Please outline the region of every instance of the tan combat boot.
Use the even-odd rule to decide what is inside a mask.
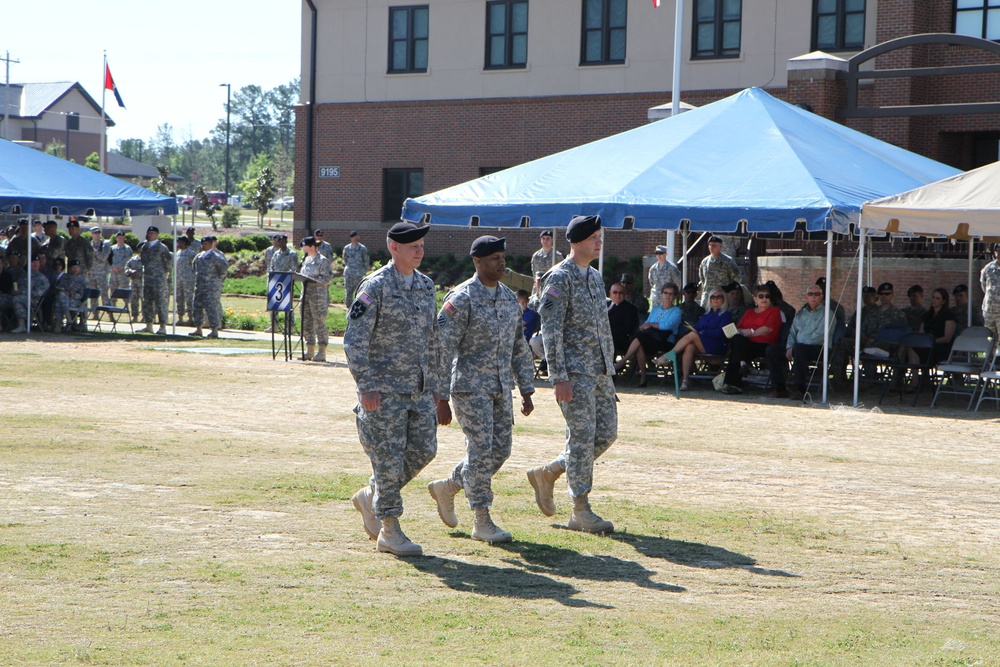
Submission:
[[[219,337],[218,329],[216,328],[212,328],[210,332],[206,337],[207,338],[214,339],[218,339]]]
[[[315,345],[311,344],[307,344],[306,352],[303,359],[307,361],[312,361],[314,357],[315,353]]]
[[[461,488],[459,485],[450,478],[431,482],[428,486],[429,493],[436,502],[439,516],[446,526],[454,528],[458,525],[458,519],[455,509],[454,498]]]
[[[376,548],[378,552],[387,552],[399,556],[423,556],[422,548],[408,539],[399,526],[398,517],[386,517],[382,522],[382,526],[377,539]]]
[[[202,337],[203,333],[201,327],[197,327],[194,331],[189,333],[188,335],[194,337]]]
[[[319,345],[318,350],[313,359],[313,361],[318,362],[326,362],[326,345]]]
[[[538,467],[528,470],[526,474],[531,485],[535,492],[536,503],[544,515],[553,516],[556,511],[553,495],[555,482],[565,470],[557,461],[547,465]]]
[[[574,508],[571,513],[568,525],[568,529],[591,533],[607,533],[614,532],[614,527],[612,522],[603,519],[597,515],[591,510],[587,494],[574,499]]]
[[[376,516],[373,509],[373,502],[374,490],[370,485],[366,485],[354,494],[351,499],[356,509],[362,514],[364,530],[368,535],[371,540],[376,540],[382,527],[382,523]]]
[[[476,509],[474,525],[471,538],[489,543],[499,543],[512,541],[512,534],[498,527],[492,520],[490,514],[489,509]]]

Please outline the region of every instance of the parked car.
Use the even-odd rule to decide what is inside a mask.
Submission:
[[[284,197],[274,202],[273,207],[276,210],[293,210],[294,206],[294,197]]]

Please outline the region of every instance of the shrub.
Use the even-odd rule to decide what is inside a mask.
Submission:
[[[221,223],[224,228],[231,228],[239,225],[241,211],[238,206],[227,205],[227,206],[222,207],[222,219]]]
[[[251,240],[255,245],[255,249],[259,251],[263,251],[272,246],[272,240],[267,234],[252,234],[244,238]]]
[[[257,249],[256,245],[253,240],[248,237],[236,237],[233,241],[234,252],[247,251],[256,251]]]
[[[223,236],[218,239],[217,249],[228,255],[235,252],[234,241],[234,236]]]
[[[129,231],[125,233],[125,243],[134,249],[139,245],[140,240],[133,232]]]

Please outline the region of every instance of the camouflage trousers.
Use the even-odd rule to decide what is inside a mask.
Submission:
[[[167,325],[169,297],[167,287],[167,283],[156,280],[151,281],[147,279],[143,283],[142,298],[142,308],[145,322],[150,325],[155,320],[162,325]]]
[[[364,278],[364,276],[350,276],[344,275],[345,295],[345,304],[349,309],[354,299],[357,291],[357,290]]]
[[[433,392],[425,392],[410,394],[381,393],[381,409],[369,412],[359,404],[354,408],[359,439],[371,462],[373,474],[370,482],[374,489],[373,505],[375,514],[379,519],[402,516],[403,510],[401,489],[435,458],[437,447],[437,415]]]
[[[464,459],[457,465],[452,474],[452,479],[465,490],[470,509],[486,509],[492,505],[493,495],[490,481],[509,457],[512,447],[513,406],[510,392],[492,395],[462,393],[452,394],[452,401],[457,419],[465,436],[467,454]]]
[[[987,312],[983,312],[984,325],[992,330],[995,341],[1000,333],[1000,312]]]
[[[143,285],[141,281],[138,282],[132,281],[131,285],[132,291],[128,305],[130,307],[132,319],[135,321],[139,320],[140,314],[140,304],[145,305],[142,300],[143,290]],[[145,308],[143,308],[143,314],[145,317]]]
[[[194,308],[193,302],[194,298],[194,280],[180,279],[177,282],[177,291],[175,305],[179,319],[183,319],[186,313],[190,319],[193,314]]]
[[[216,330],[222,326],[221,286],[212,285],[201,287],[196,285],[193,303],[193,308],[191,320],[196,328],[201,328],[207,319],[209,327]]]
[[[110,270],[106,271],[92,271],[87,277],[88,287],[99,290],[100,294],[100,305],[110,305],[109,294]],[[90,299],[90,306],[91,310],[95,309],[99,303],[97,298]],[[104,264],[105,269],[111,269],[108,265]]]
[[[129,277],[124,274],[124,272],[112,272],[109,276],[109,292],[112,292],[116,289],[120,288],[131,289],[132,286]]]
[[[327,321],[329,306],[328,295],[319,293],[318,298],[308,293],[302,301],[302,332],[307,344],[312,345],[317,343],[324,346],[328,344],[329,332]]]
[[[615,390],[610,376],[594,376],[570,374],[569,379],[573,392],[573,400],[559,403],[567,426],[567,441],[565,451],[557,458],[565,469],[571,497],[575,498],[589,494],[593,485],[593,468],[595,460],[608,450],[617,437],[617,410]]]

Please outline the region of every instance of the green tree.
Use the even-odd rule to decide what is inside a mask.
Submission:
[[[44,147],[44,153],[65,159],[65,145],[57,140],[53,139]]]
[[[150,189],[159,194],[167,195],[170,183],[168,179],[169,171],[168,167],[161,165],[157,165],[158,177],[152,180],[150,184]]]
[[[100,161],[99,153],[95,151],[88,155],[85,162],[86,167],[96,171],[101,171]]]
[[[275,178],[270,157],[265,153],[260,153],[247,169],[246,178],[238,184],[240,188],[246,195],[246,200],[258,213],[258,226],[263,228],[263,220],[271,206],[276,193]]]

